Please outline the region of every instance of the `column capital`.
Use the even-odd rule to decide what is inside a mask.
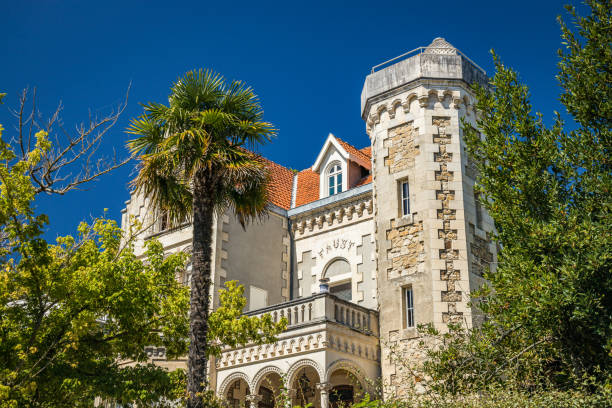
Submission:
[[[319,382],[321,383],[317,383],[316,386],[317,390],[322,391],[320,392],[325,392],[329,391],[332,387],[332,384],[329,382]]]
[[[251,404],[257,404],[261,401],[263,397],[260,395],[254,394],[250,394],[246,396],[246,400]]]

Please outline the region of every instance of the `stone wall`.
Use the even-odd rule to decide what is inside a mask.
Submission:
[[[390,242],[390,247],[387,252],[387,257],[390,262],[387,271],[387,279],[393,279],[407,275],[412,275],[417,273],[419,264],[423,263],[424,259],[423,222],[413,223],[402,223],[402,220],[392,220],[391,227],[387,232],[387,238]]]
[[[408,374],[424,361],[425,351],[421,346],[422,338],[415,327],[406,327],[403,297],[404,290],[412,289],[414,304],[414,319],[417,324],[431,323],[442,331],[450,320],[471,321],[471,312],[468,306],[470,289],[468,241],[465,218],[465,189],[472,185],[462,185],[464,161],[460,130],[460,118],[468,114],[470,95],[462,85],[446,81],[418,80],[413,88],[389,97],[372,106],[367,122],[372,145],[376,232],[377,240],[378,283],[381,335],[381,355],[382,379],[389,393],[400,395],[411,387],[419,388],[417,377]],[[403,216],[400,211],[400,184],[406,181],[410,184],[410,214]]]
[[[389,137],[384,141],[384,145],[388,150],[388,155],[385,159],[385,164],[389,169],[389,173],[396,173],[414,166],[414,159],[418,153],[418,146],[415,145],[415,137],[418,133],[418,129],[414,128],[412,123],[407,123],[395,127],[389,130]]]
[[[249,286],[253,285],[257,288],[268,291],[268,306],[288,300],[288,248],[289,244],[288,235],[288,223],[286,218],[271,211],[266,218],[251,224],[244,230],[236,218],[227,214],[223,217],[222,234],[221,267],[219,271],[219,278],[226,280],[237,280],[245,286],[245,295],[247,299],[247,309],[249,304]]]

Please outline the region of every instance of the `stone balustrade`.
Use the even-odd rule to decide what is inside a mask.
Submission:
[[[328,293],[321,293],[304,298],[294,300],[247,312],[247,316],[260,316],[264,314],[270,314],[275,322],[280,321],[283,317],[287,319],[288,325],[288,330],[305,325],[323,322],[334,322],[369,335],[378,336],[378,312],[341,299]]]

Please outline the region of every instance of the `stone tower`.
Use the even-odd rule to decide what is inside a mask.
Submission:
[[[372,148],[378,292],[380,314],[381,368],[384,383],[392,388],[406,383],[403,373],[403,366],[395,361],[393,350],[397,350],[406,363],[420,358],[416,326],[420,323],[433,323],[438,329],[444,329],[448,321],[460,321],[471,327],[475,317],[468,305],[470,292],[482,283],[482,272],[494,264],[496,250],[489,239],[492,223],[475,198],[473,190],[475,170],[467,156],[461,129],[461,118],[474,122],[474,97],[470,87],[472,82],[487,83],[485,72],[442,38],[436,38],[431,44],[375,67],[365,81],[361,98],[362,117],[365,121]]]

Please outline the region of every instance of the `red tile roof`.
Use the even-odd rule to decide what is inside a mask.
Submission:
[[[354,187],[356,187],[371,183],[372,181],[372,175],[370,174],[365,177],[364,177],[355,184]]]
[[[273,204],[284,209],[291,209],[291,204],[293,181],[293,172],[283,166],[262,157],[266,164],[270,172],[270,181],[268,195],[269,193],[269,201]]]
[[[319,199],[319,174],[314,172],[310,169],[305,169],[298,173],[296,197],[295,200],[295,208],[317,200]]]
[[[363,153],[369,158],[371,158],[371,146],[367,146],[363,148],[359,150],[359,151]]]
[[[271,177],[269,193],[271,203],[283,209],[291,209],[294,173],[285,167],[262,157],[265,161],[270,171]],[[295,208],[310,203],[319,199],[319,174],[314,172],[309,168],[297,173],[297,186],[295,200]],[[369,147],[358,149],[344,141],[337,139],[344,149],[351,155],[358,157],[366,163],[371,163],[371,148]],[[368,175],[357,182],[352,188],[364,185],[372,182],[372,176]],[[370,169],[370,165],[366,168]]]
[[[360,159],[364,162],[368,164],[365,167],[369,170],[371,167],[370,163],[371,155],[367,154],[361,150],[356,149],[355,147],[344,141],[336,137],[337,140],[348,153]]]

